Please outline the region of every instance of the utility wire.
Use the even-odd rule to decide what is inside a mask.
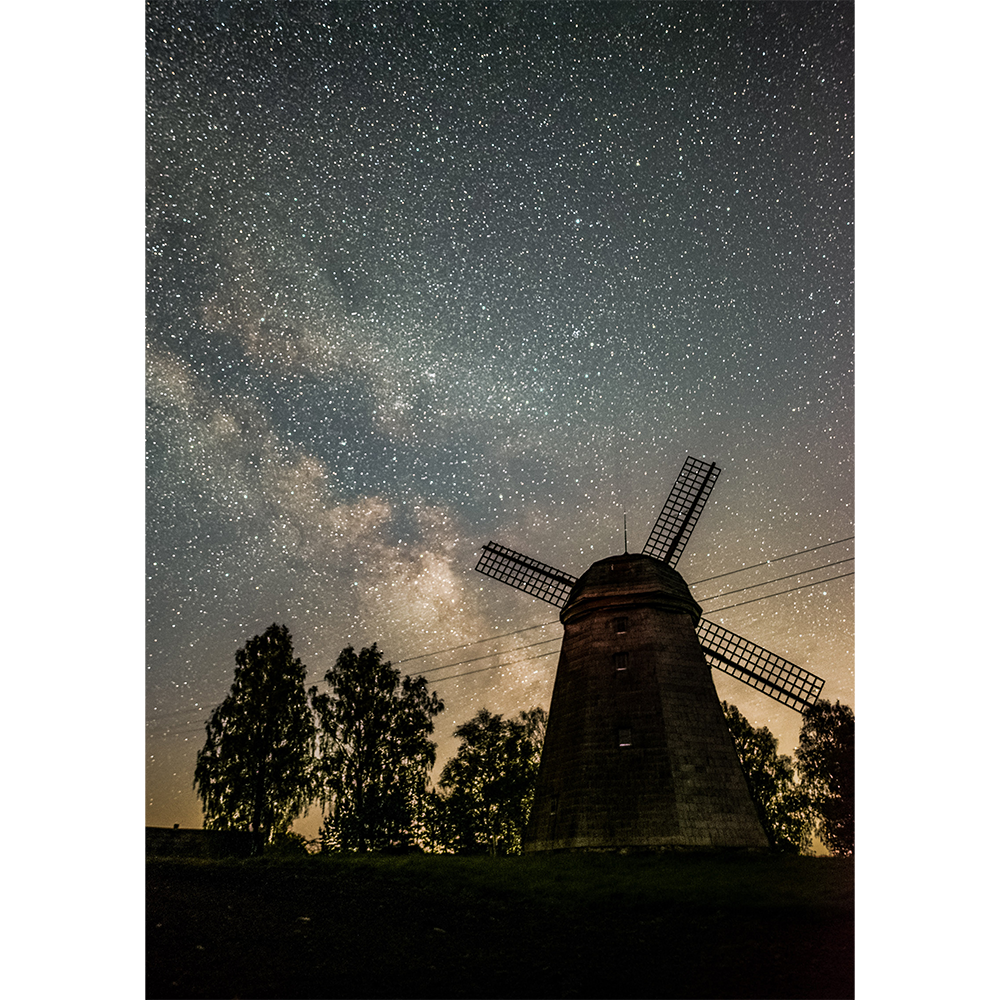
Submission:
[[[458,661],[425,670],[424,674],[428,674],[500,655],[505,655],[560,640],[560,636],[527,644],[501,653],[495,652],[462,661]],[[154,717],[146,720],[147,724],[162,723],[169,727],[172,724],[167,721],[166,717],[204,711],[200,708],[177,709],[168,713],[163,713],[163,717]],[[511,663],[502,663],[461,673],[452,676],[463,676],[467,674],[476,673],[486,669],[494,669],[502,666],[511,665]],[[517,663],[526,662],[531,659],[541,658],[552,655],[559,650],[554,650],[537,656],[520,659],[510,662]],[[436,681],[444,680],[449,678],[437,678]],[[511,635],[518,633],[507,633]]]
[[[424,673],[429,674],[433,672],[468,663],[476,662],[480,660],[524,649],[532,648],[538,645],[559,641],[561,637],[557,636],[552,638],[529,644],[501,653],[493,652],[463,661],[458,661],[432,668],[427,669]]]
[[[436,678],[434,683],[440,683],[449,680],[467,676],[500,668],[506,666],[520,665],[535,659],[540,659],[554,655],[560,650],[554,650],[548,652],[529,657],[487,666],[461,672],[443,677]],[[794,592],[855,575],[854,572],[850,572],[783,591],[731,605],[722,608],[714,609],[708,613],[715,615],[720,612],[771,598],[777,596]],[[507,655],[505,654],[490,653],[483,656],[464,661],[459,661],[428,670],[426,673],[430,673],[434,671],[465,664],[488,658],[494,655]],[[200,724],[191,728],[177,730],[176,733],[162,733],[158,735],[165,737],[169,735],[179,735],[185,732],[193,732],[200,729]],[[507,652],[515,652],[521,649],[525,649],[556,640],[550,639],[520,647]],[[146,722],[155,722],[161,720],[151,719]],[[516,633],[506,633],[506,635],[518,634]],[[734,591],[730,593],[737,593],[741,591]],[[465,645],[476,645],[474,643]],[[537,628],[542,626],[534,626]]]
[[[743,592],[747,590],[798,577],[805,574],[845,563],[853,560],[854,556],[844,559],[819,566],[810,570],[802,571],[756,584],[743,587],[728,592],[724,592],[708,597],[698,598],[699,601],[709,601],[721,597]]]
[[[853,572],[804,585],[774,594],[756,598],[726,607],[712,610],[711,614],[763,600],[776,596],[793,592],[815,586],[835,580],[854,575]],[[553,655],[559,651],[550,651],[552,652],[541,654],[535,656],[485,667],[478,668],[474,670],[461,672],[456,674],[441,678],[436,678],[436,683],[439,682],[482,672],[504,666],[517,665],[527,662],[531,660]],[[447,666],[456,666],[460,664],[448,664]],[[503,654],[491,654],[494,655],[505,655]],[[487,657],[481,657],[477,659],[482,659]],[[527,647],[518,647],[521,648],[529,648]],[[517,651],[513,650],[509,652]]]
[[[794,592],[816,586],[839,579],[855,575],[851,572],[822,580],[813,582],[793,588],[772,594],[753,598],[747,601],[712,610],[707,613],[711,614],[715,614],[722,611],[771,598],[777,596]],[[495,669],[495,666],[500,666],[511,665],[506,663],[464,672],[444,678],[437,678],[438,681],[480,672],[491,669]],[[519,649],[525,649],[548,642],[555,641],[555,639],[550,639],[538,643],[534,643],[511,650],[506,652],[515,652]],[[444,669],[455,666],[461,665],[468,662],[475,662],[472,660],[468,660],[447,664],[434,669]],[[492,653],[474,659],[478,660],[485,659],[492,655],[508,655],[505,653]],[[811,571],[814,571],[832,565],[836,565],[839,563],[833,563],[818,567]],[[515,661],[516,663],[526,662],[531,659],[539,658],[541,657],[529,657],[528,659]],[[728,593],[739,593],[743,590],[752,588],[742,588]],[[553,655],[556,650],[549,653],[540,655],[543,656]],[[791,576],[797,576],[803,574],[794,574]],[[772,580],[767,582],[772,583],[777,581]],[[842,560],[839,562],[845,562],[850,560]],[[812,572],[809,570],[802,572]],[[726,595],[716,595],[720,597]],[[781,578],[786,579],[791,577]],[[429,669],[428,673],[432,672]]]
[[[510,636],[552,625],[559,624],[559,618],[547,622],[453,647],[441,649],[399,660],[391,661],[396,665],[466,648]],[[772,564],[780,561],[852,540],[856,536],[849,536],[842,539],[771,559],[767,561],[693,582],[690,586],[695,587],[701,584]],[[756,584],[729,592],[735,593],[767,584]],[[815,567],[801,573],[777,579],[786,579],[824,567]],[[826,565],[837,565],[834,563]],[[778,582],[774,580],[767,582]]]
[[[548,652],[525,658],[518,659],[458,673],[441,678],[436,678],[435,683],[498,668],[503,666],[518,665],[534,659],[544,658],[555,654],[560,650],[553,650]],[[551,642],[558,641],[560,637],[529,644],[499,653],[494,652],[478,657],[451,663],[427,670],[427,674],[457,666],[478,661],[499,655],[505,655]],[[165,721],[160,719],[149,719],[146,724]],[[181,709],[172,715],[194,710],[196,709],[185,710]],[[195,731],[194,729],[189,728],[176,731],[181,732]],[[194,728],[200,729],[201,725]]]
[[[436,679],[436,683],[494,669],[505,666],[518,665],[528,662],[531,660],[543,658],[554,655],[559,651],[557,649],[549,652],[526,658],[508,662],[475,669]]]
[[[393,665],[410,662],[428,657],[458,650],[539,629],[550,625],[559,624],[559,618],[551,621],[493,636],[486,639],[471,642],[399,660],[393,661]],[[776,562],[852,540],[856,536],[849,536],[843,539],[779,557],[757,564],[704,579],[690,585],[694,586],[749,570],[769,565]],[[816,586],[828,582],[855,575],[851,572],[819,581],[719,608],[710,610],[712,614]],[[704,598],[698,600],[709,601],[719,597],[728,596],[769,584],[851,561],[851,557],[797,573]],[[212,710],[200,707],[188,709],[178,709],[146,720],[147,724],[166,722],[167,716],[197,712],[201,713]],[[426,674],[477,661],[505,653],[492,653],[427,669]],[[435,679],[440,682],[512,664],[508,662],[489,666]],[[559,637],[555,637],[506,651],[509,653],[556,641]],[[513,662],[520,663],[553,655],[557,650]],[[203,723],[199,723],[196,728],[202,728]]]
[[[794,553],[768,560],[764,562],[707,578],[690,584],[690,586],[697,586],[703,583],[768,565],[799,555],[804,554],[845,542],[853,540],[855,536],[850,536],[833,542],[827,543]]]
[[[725,610],[768,599],[773,597],[795,592],[799,590],[805,589],[843,578],[855,575],[853,571],[841,575],[814,582],[809,584],[757,598],[731,605],[721,608],[713,609],[708,613],[713,615]]]
[[[403,663],[411,662],[419,659],[454,651],[497,639],[519,634],[527,631],[531,631],[545,626],[559,623],[559,618],[552,621],[502,634],[491,637],[487,639],[474,641],[457,646],[426,653],[400,660],[396,660],[392,661],[394,666]]]
[[[517,666],[533,660],[545,658],[556,654],[560,650],[555,650],[529,657],[487,666],[461,672],[443,677],[436,678],[434,683],[438,683],[508,666]],[[820,581],[783,591],[720,608],[711,610],[710,614],[716,614],[722,611],[778,596],[794,592],[855,575],[853,571]],[[506,655],[493,653],[464,661],[460,661],[429,670],[427,673],[488,658],[493,655]],[[198,725],[191,728],[178,730],[174,733],[160,733],[161,738],[170,735],[180,735],[186,732],[193,732],[198,730],[202,727]],[[556,640],[551,639],[517,648],[507,652],[514,652]],[[159,720],[146,720],[152,722]],[[518,633],[507,633],[509,635]],[[733,591],[737,593],[741,591]],[[537,628],[542,626],[534,626]]]

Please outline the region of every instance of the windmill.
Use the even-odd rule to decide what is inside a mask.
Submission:
[[[476,570],[559,607],[564,634],[551,701],[548,724],[525,847],[527,851],[580,849],[605,850],[736,847],[763,848],[768,842],[752,800],[712,680],[709,664],[800,712],[818,699],[824,680],[705,618],[676,567],[719,475],[719,466],[688,456],[641,554],[622,554],[597,561],[579,578],[492,542],[485,545]]]

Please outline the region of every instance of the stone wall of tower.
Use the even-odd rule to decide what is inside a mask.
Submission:
[[[646,556],[622,556],[596,563],[578,582],[561,615],[565,629],[526,848],[530,851],[574,849],[767,847],[707,665],[693,629],[700,611],[677,572]]]

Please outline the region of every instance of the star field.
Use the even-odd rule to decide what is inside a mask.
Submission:
[[[549,702],[560,632],[555,609],[473,572],[480,546],[492,539],[579,576],[592,561],[621,550],[627,513],[630,550],[639,552],[687,453],[717,462],[724,471],[679,566],[709,617],[827,679],[824,696],[853,704],[853,577],[853,561],[814,570],[853,556],[853,6],[846,3],[156,3],[147,6],[147,824],[201,826],[191,778],[207,715],[228,693],[236,648],[274,622],[286,624],[314,683],[345,646],[378,643],[392,662],[427,675],[447,706],[436,724],[440,763],[455,749],[449,733],[482,706],[507,714]],[[718,692],[793,751],[800,725],[797,714],[716,672]],[[779,583],[708,601],[711,596],[788,575]],[[783,589],[791,593],[714,612]]]

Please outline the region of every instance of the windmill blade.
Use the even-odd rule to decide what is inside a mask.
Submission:
[[[643,554],[661,560],[671,567],[675,566],[682,553],[713,488],[721,470],[717,465],[688,456],[643,550]]]
[[[491,542],[483,547],[483,552],[476,567],[477,571],[560,607],[564,605],[577,579],[550,566]]]
[[[699,640],[712,665],[780,702],[801,712],[816,702],[825,683],[823,679],[712,622],[701,618],[696,630]]]

